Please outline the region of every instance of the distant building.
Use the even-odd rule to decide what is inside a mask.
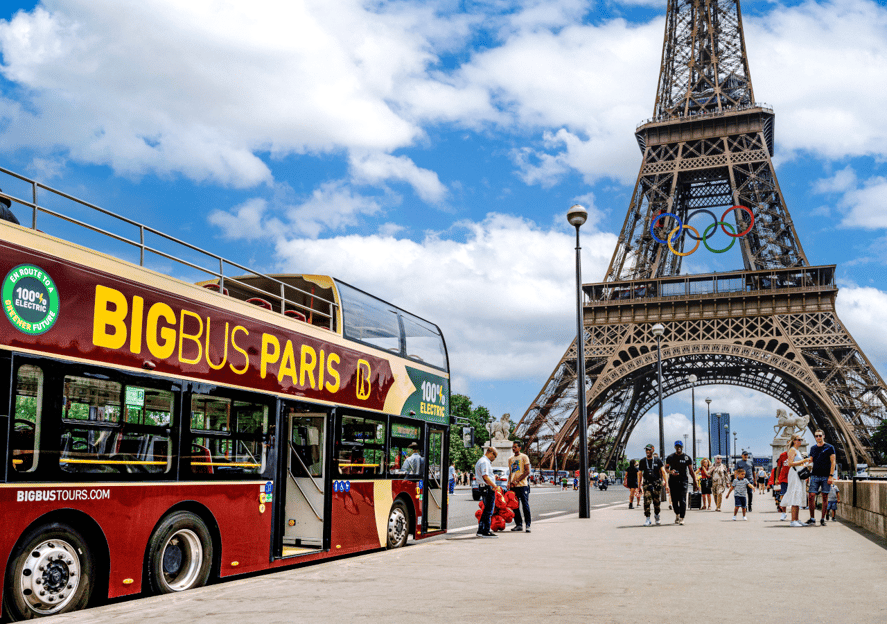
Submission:
[[[729,413],[714,413],[710,415],[709,430],[711,433],[711,449],[712,457],[719,455],[724,456],[731,452],[730,445],[730,437],[731,433],[730,426],[730,417]]]

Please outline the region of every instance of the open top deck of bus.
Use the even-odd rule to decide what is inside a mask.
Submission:
[[[181,281],[167,265],[195,276],[194,284],[223,295],[343,336],[347,339],[409,359],[417,363],[446,371],[448,367],[446,347],[441,331],[436,325],[383,300],[329,276],[306,274],[266,274],[225,258],[143,224],[1,167],[0,197],[25,210],[12,212],[31,213],[23,226],[44,234],[47,227],[65,227],[62,239]],[[7,190],[9,183],[29,188],[30,200]]]

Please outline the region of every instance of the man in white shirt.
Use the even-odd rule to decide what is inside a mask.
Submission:
[[[478,525],[477,537],[492,538],[498,537],[491,530],[491,520],[495,505],[495,487],[494,474],[491,463],[499,455],[494,447],[487,447],[484,454],[477,462],[475,468],[475,476],[484,506]]]
[[[419,452],[419,447],[418,443],[414,442],[407,447],[410,453],[403,465],[402,469],[405,474],[421,475],[422,471],[422,458]]]

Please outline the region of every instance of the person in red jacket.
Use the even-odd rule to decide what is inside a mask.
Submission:
[[[780,520],[787,520],[787,511],[785,507],[781,505],[782,497],[786,494],[788,486],[788,475],[789,467],[786,462],[788,454],[786,450],[785,452],[781,453],[777,461],[777,466],[775,470],[778,470],[778,474],[777,481],[779,486],[778,509],[782,514]]]

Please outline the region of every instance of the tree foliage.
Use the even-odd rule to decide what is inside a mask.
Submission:
[[[468,449],[464,448],[462,437],[462,425],[455,425],[451,428],[450,447],[450,456],[458,470],[473,470],[476,463],[482,453],[482,447],[490,438],[486,425],[490,420],[490,412],[486,407],[480,406],[474,407],[470,398],[460,394],[452,394],[451,399],[451,415],[461,419],[466,419],[475,430],[475,446]]]
[[[887,420],[885,420],[880,423],[871,439],[874,454],[881,465],[887,463]]]

